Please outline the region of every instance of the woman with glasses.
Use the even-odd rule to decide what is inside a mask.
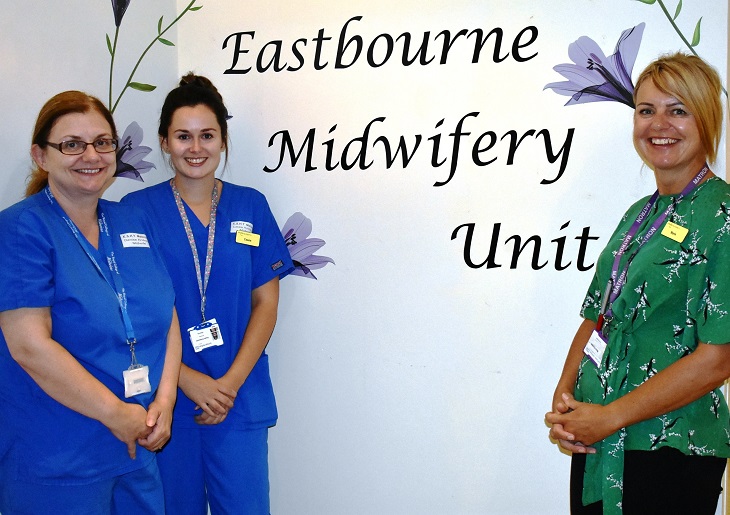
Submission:
[[[68,91],[52,97],[41,109],[33,132],[31,154],[36,166],[26,190],[27,198],[0,213],[0,397],[4,418],[0,428],[0,448],[6,451],[0,462],[0,511],[4,514],[77,513],[164,513],[161,482],[154,453],[168,441],[180,362],[180,335],[174,307],[174,292],[156,243],[155,235],[144,214],[136,209],[99,199],[115,175],[117,134],[111,114],[99,100],[79,91]]]
[[[167,512],[206,515],[209,505],[211,513],[269,514],[269,498],[267,429],[276,423],[277,413],[265,349],[277,319],[279,280],[293,268],[284,240],[264,196],[254,189],[218,180],[215,175],[223,152],[228,150],[228,112],[218,91],[207,78],[188,73],[168,95],[162,107],[158,135],[175,174],[173,179],[128,195],[122,202],[145,208],[160,234],[166,235],[161,245],[176,292],[176,305],[184,338],[180,385],[171,440],[158,456],[164,487]]]

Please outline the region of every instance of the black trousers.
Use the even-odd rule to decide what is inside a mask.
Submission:
[[[624,470],[623,515],[715,515],[722,487],[722,476],[727,462],[725,458],[701,456],[688,456],[673,448],[666,447],[653,451],[629,451],[625,453]],[[602,515],[603,509],[601,501],[584,507],[582,503],[583,480],[586,458],[585,454],[573,454],[571,465],[570,486],[570,506],[572,515]]]

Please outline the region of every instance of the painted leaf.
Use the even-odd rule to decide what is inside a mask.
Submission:
[[[652,4],[654,4],[656,0],[639,0],[640,2],[651,5]]]
[[[161,33],[162,28],[163,16],[161,16],[158,22],[157,31],[158,29],[158,35],[162,34]]]
[[[156,86],[148,84],[141,83],[135,82],[130,82],[129,85],[130,88],[140,91],[148,92],[152,91],[156,89]]]
[[[202,5],[200,6],[190,8],[190,11],[197,11],[201,9],[202,9],[203,6]]]
[[[108,34],[106,34],[106,41],[108,50],[110,54],[110,55],[114,56],[113,55],[112,45]]]
[[[158,36],[157,40],[162,43],[168,46],[176,46],[172,42],[166,39],[159,37]]]
[[[701,24],[702,18],[700,18],[697,23],[695,27],[691,45],[693,47],[697,46],[700,42],[701,34]]]
[[[681,11],[682,7],[682,0],[680,0],[678,3],[673,19],[676,20],[678,17]]]

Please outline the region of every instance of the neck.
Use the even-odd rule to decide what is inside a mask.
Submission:
[[[88,196],[84,195],[72,198],[65,195],[63,191],[58,190],[53,184],[49,184],[53,197],[63,210],[77,226],[85,225],[92,221],[96,224],[97,220],[98,197],[94,196]]]
[[[98,248],[99,234],[98,216],[97,212],[98,204],[98,198],[84,196],[72,199],[65,196],[62,192],[58,192],[53,186],[50,186],[55,200],[84,236],[95,248]]]
[[[660,195],[676,195],[681,193],[684,189],[695,177],[704,166],[704,162],[682,171],[664,171],[654,170],[655,177],[658,191]],[[708,179],[715,175],[710,169],[708,172],[697,185],[704,183]]]
[[[198,179],[189,179],[177,174],[173,180],[182,198],[189,205],[197,205],[206,204],[210,205],[212,191],[216,180],[214,176],[206,177]],[[219,192],[221,187],[219,184]]]

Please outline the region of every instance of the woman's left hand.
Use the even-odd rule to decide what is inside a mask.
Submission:
[[[221,415],[211,416],[206,412],[202,413],[194,417],[195,422],[200,425],[214,425],[219,424],[227,418],[228,412]]]
[[[561,425],[564,431],[571,436],[571,442],[589,446],[603,439],[617,431],[620,427],[614,417],[610,406],[579,402],[571,394],[563,393],[561,398],[569,410],[564,413],[548,412],[545,418],[548,423]],[[565,438],[566,434],[560,434],[558,438]]]
[[[152,428],[152,431],[146,438],[138,439],[138,444],[150,451],[158,451],[166,444],[170,437],[171,433],[171,429],[173,406],[161,401],[155,400],[149,406],[147,417],[147,425]]]

